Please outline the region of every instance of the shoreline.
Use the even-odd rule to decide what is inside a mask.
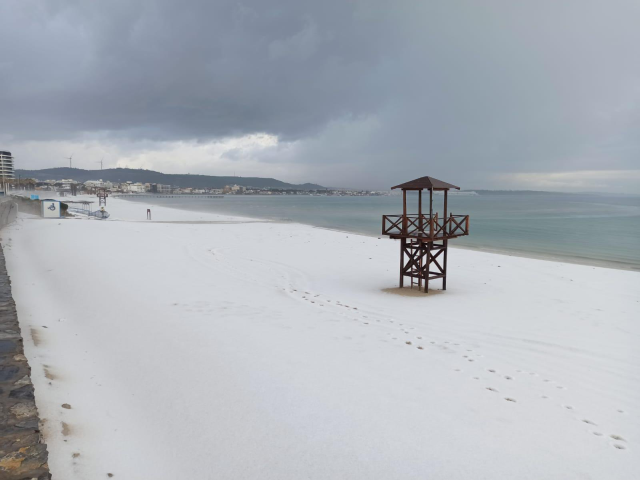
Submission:
[[[574,255],[548,254],[527,250],[507,249],[509,248],[499,249],[481,246],[463,245],[452,243],[449,248],[482,252],[508,256],[554,262],[625,271],[640,272],[640,265],[636,265],[619,262],[603,260]],[[146,202],[156,206],[183,211],[205,213],[211,213],[217,215],[231,216],[254,221],[268,221],[278,223],[295,223],[308,226],[319,229],[338,232],[355,235],[359,235],[371,238],[382,238],[381,234],[373,234],[373,233],[322,226],[297,221],[288,219],[281,219],[270,217],[263,218],[236,214],[230,215],[223,212],[207,211],[185,208],[173,205],[169,206],[151,202]],[[129,198],[119,197],[119,200],[129,201],[136,197]],[[470,236],[474,235],[472,229]]]

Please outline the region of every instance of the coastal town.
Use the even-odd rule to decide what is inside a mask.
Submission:
[[[14,179],[7,186],[9,191],[13,190],[57,192],[60,196],[82,194],[80,193],[93,194],[103,189],[111,193],[126,194],[199,195],[301,195],[324,196],[380,196],[389,195],[389,192],[381,191],[338,189],[321,189],[307,190],[288,188],[247,187],[234,184],[224,186],[224,188],[205,188],[183,187],[172,185],[153,183],[146,183],[126,181],[121,183],[100,180],[92,180],[81,182],[71,179],[37,181],[36,179]]]

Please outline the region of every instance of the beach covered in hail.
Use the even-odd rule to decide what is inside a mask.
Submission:
[[[430,294],[398,292],[399,242],[328,230],[298,224],[257,221],[108,199],[109,219],[42,219],[22,214],[16,223],[2,231],[2,240],[35,390],[54,479],[174,479],[186,478],[255,479],[640,479],[640,273],[561,263],[451,248],[447,292],[434,280]],[[151,207],[153,221],[146,221],[146,207]]]

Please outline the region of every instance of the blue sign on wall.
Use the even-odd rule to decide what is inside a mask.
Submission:
[[[39,195],[37,195],[31,194],[30,197],[31,200],[37,200],[39,199]]]

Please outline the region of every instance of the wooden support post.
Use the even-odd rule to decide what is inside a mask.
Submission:
[[[429,237],[433,239],[433,190],[429,188],[430,200],[429,216],[430,220],[430,233]]]
[[[406,193],[407,191],[403,189],[403,213],[402,230],[402,234],[405,235],[407,234],[407,200]]]
[[[400,277],[399,284],[400,288],[403,288],[403,280],[404,274],[403,276],[404,260],[404,253],[406,245],[406,239],[402,237],[401,241],[401,245],[400,264]]]
[[[448,232],[447,231],[447,225],[448,221],[447,214],[447,200],[448,190],[444,189],[444,205],[443,226],[443,236],[447,237],[446,236]]]
[[[422,287],[422,277],[423,263],[422,246],[422,242],[420,242],[418,250],[418,290],[420,291]]]
[[[432,242],[428,242],[428,243],[422,245],[426,245],[426,255],[427,259],[426,264],[425,287],[425,293],[428,293],[429,285],[429,274],[431,259],[431,252]]]
[[[423,228],[422,207],[422,190],[418,190],[419,196],[419,207],[418,211],[419,221],[418,220],[419,228],[419,234],[423,234]]]
[[[443,242],[444,250],[444,258],[443,265],[444,275],[442,281],[443,290],[446,290],[447,268],[447,261],[448,245],[448,241],[446,238]]]

